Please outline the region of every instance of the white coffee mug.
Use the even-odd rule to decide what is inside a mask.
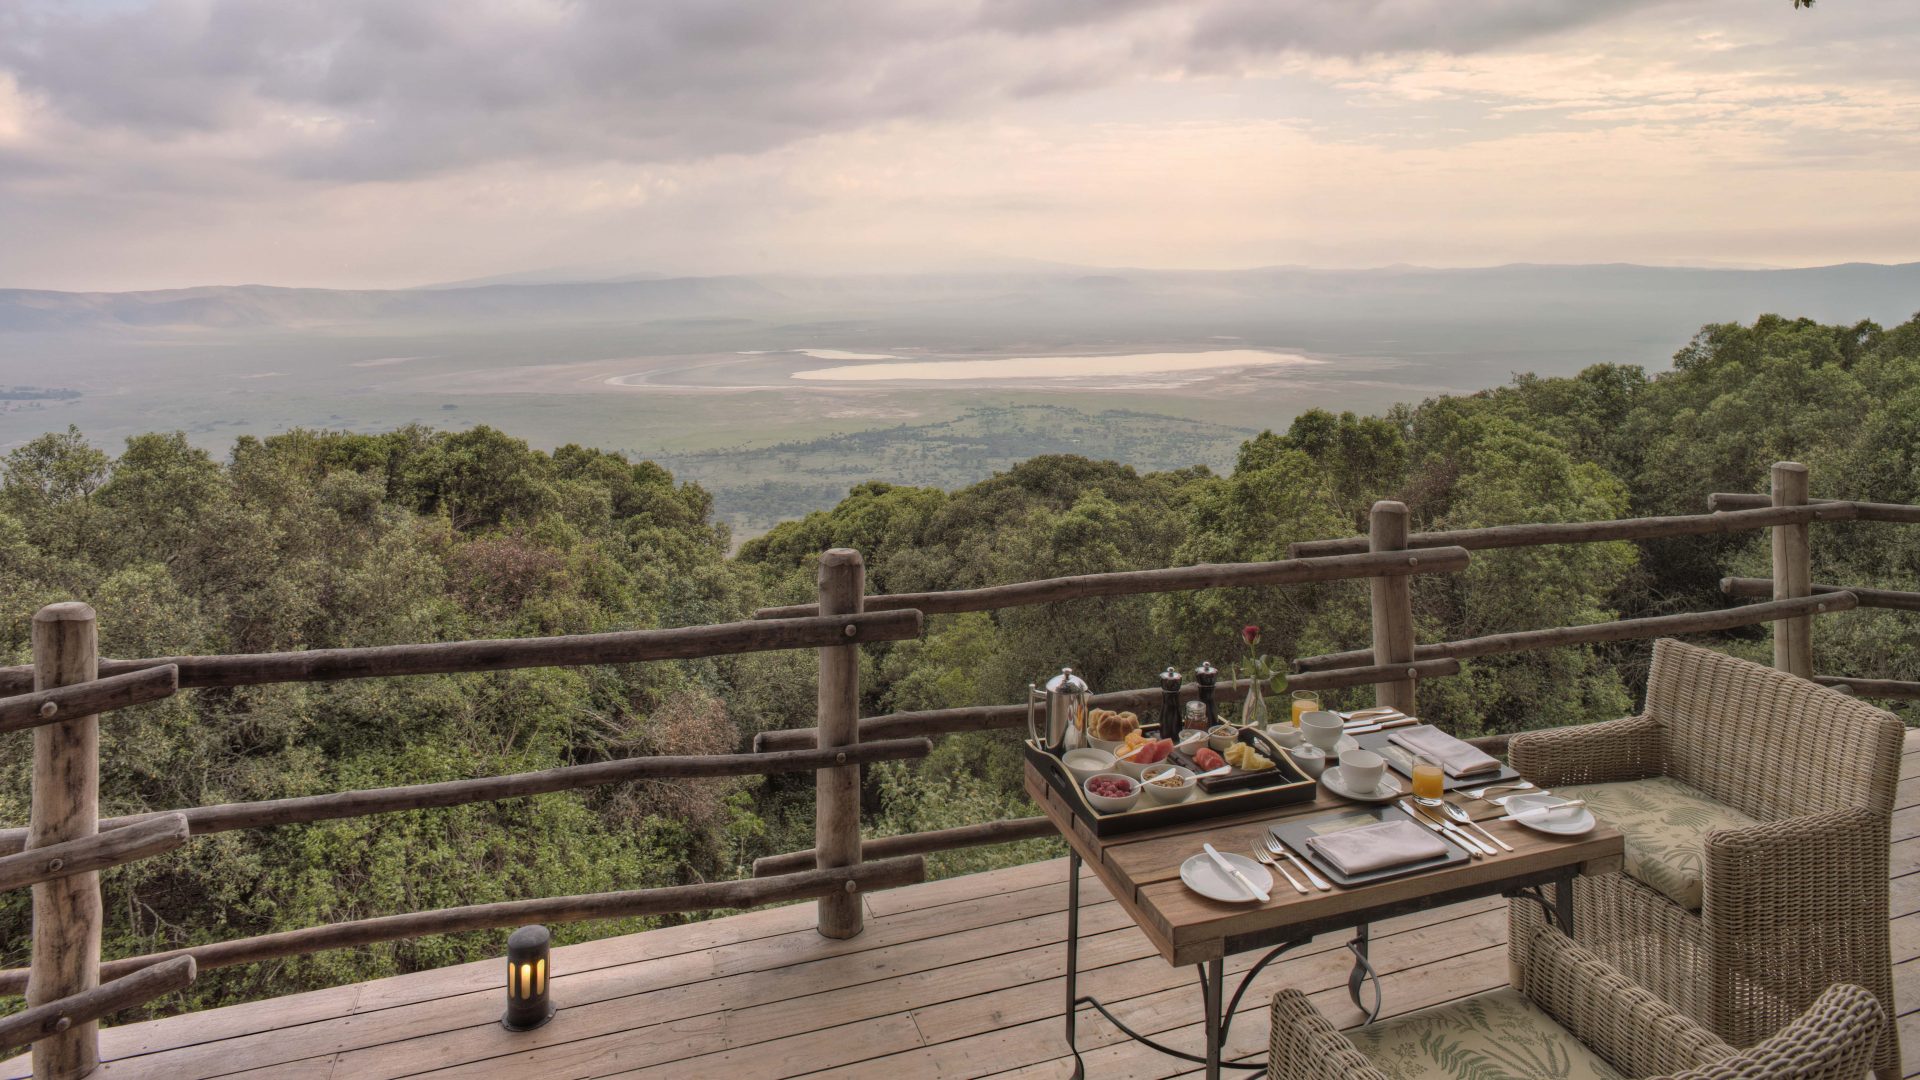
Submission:
[[[1342,783],[1348,791],[1358,794],[1372,793],[1382,783],[1386,766],[1383,758],[1377,753],[1362,749],[1355,749],[1347,752],[1341,756],[1339,766]]]
[[[1318,711],[1303,714],[1300,727],[1305,740],[1330,754],[1334,753],[1344,732],[1344,721],[1337,713],[1329,711]]]

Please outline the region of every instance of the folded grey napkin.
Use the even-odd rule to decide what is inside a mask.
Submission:
[[[1468,776],[1490,771],[1498,771],[1500,764],[1496,759],[1474,747],[1430,725],[1420,725],[1399,730],[1388,736],[1391,742],[1426,757],[1439,764],[1449,777]]]
[[[1438,836],[1407,820],[1394,820],[1307,838],[1306,844],[1345,874],[1356,875],[1435,858],[1446,854],[1447,848]]]

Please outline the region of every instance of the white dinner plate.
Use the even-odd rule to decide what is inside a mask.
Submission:
[[[1191,857],[1182,864],[1180,874],[1182,881],[1190,888],[1208,898],[1225,902],[1251,902],[1259,900],[1241,884],[1217,865],[1210,856],[1203,852]],[[1223,851],[1222,856],[1253,883],[1270,892],[1273,884],[1273,877],[1264,866],[1245,856]]]
[[[1544,833],[1565,836],[1578,836],[1590,831],[1598,824],[1596,819],[1584,806],[1573,810],[1542,815],[1539,820],[1525,820],[1515,817],[1517,823]],[[1518,815],[1534,809],[1553,806],[1569,801],[1561,796],[1534,793],[1511,796],[1504,805],[1509,815]]]
[[[1319,777],[1321,783],[1333,794],[1351,800],[1370,803],[1385,803],[1404,796],[1408,793],[1400,787],[1397,779],[1391,771],[1384,774],[1379,786],[1372,792],[1360,793],[1349,790],[1345,784],[1339,766],[1329,766]]]

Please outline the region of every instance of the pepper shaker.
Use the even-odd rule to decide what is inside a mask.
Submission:
[[[1199,699],[1205,706],[1209,727],[1218,723],[1217,704],[1215,698],[1215,688],[1218,672],[1216,667],[1207,661],[1203,661],[1195,670],[1195,680],[1198,686]]]
[[[1159,683],[1162,694],[1162,703],[1161,738],[1174,738],[1182,727],[1180,695],[1182,676],[1178,670],[1170,665],[1159,675]]]

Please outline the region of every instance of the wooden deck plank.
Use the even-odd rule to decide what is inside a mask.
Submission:
[[[712,950],[574,972],[556,963],[555,1000],[567,1002],[569,1024],[511,1036],[497,1026],[501,992],[497,967],[489,964],[484,988],[356,1016],[357,1024],[320,1023],[288,1025],[165,1056],[168,1070],[214,1076],[240,1058],[253,1068],[321,1054],[343,1053],[355,1076],[389,1075],[420,1055],[445,1054],[436,1067],[523,1049],[529,1044],[594,1034],[593,1025],[621,1016],[608,1031],[634,1026],[634,1017],[650,1017],[657,1023],[690,1019],[707,1010],[743,1008],[759,1000],[778,1001],[792,992],[813,993],[945,961],[933,939],[959,934],[962,949],[975,948],[990,956],[1003,942],[1024,943],[1030,938],[1057,940],[1063,935],[1066,882],[963,898],[899,914],[852,940],[824,940],[811,929],[812,915],[806,914],[807,929]],[[1083,890],[1083,915],[1092,927],[1122,921],[1100,909],[1112,906],[1097,887]],[[1048,916],[1062,927],[1022,933]],[[403,1043],[406,1053],[388,1054],[387,1045]],[[1064,877],[1064,859],[1052,868]]]

